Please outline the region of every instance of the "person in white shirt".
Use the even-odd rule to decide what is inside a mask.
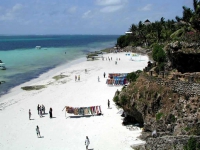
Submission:
[[[88,147],[90,143],[88,136],[86,136],[85,144],[86,146],[86,150],[88,150]]]

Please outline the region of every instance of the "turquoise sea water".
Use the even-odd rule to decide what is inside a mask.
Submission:
[[[49,36],[0,36],[0,59],[5,63],[7,70],[0,70],[0,81],[4,81],[6,82],[0,85],[0,96],[4,94],[14,87],[25,82],[37,77],[41,74],[62,64],[67,63],[84,56],[89,52],[95,51],[114,46],[119,36],[115,35],[57,35],[53,36],[47,35]],[[35,46],[41,46],[41,49],[36,49]]]

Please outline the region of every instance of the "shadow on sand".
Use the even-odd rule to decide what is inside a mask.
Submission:
[[[39,136],[41,137],[37,137],[40,138],[44,138],[44,136]]]
[[[52,119],[57,118],[55,117],[51,117],[53,118],[49,118]]]
[[[71,116],[67,116],[66,119],[69,118],[83,118],[83,117],[87,118],[95,116],[95,117],[98,116],[103,116],[103,114],[99,115],[83,115]]]

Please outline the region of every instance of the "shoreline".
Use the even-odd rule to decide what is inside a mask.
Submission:
[[[16,86],[10,89],[9,91],[2,95],[0,97],[1,100],[0,103],[4,100],[10,96],[14,96],[16,94],[21,91],[24,91],[21,88],[21,87],[31,85],[36,83],[39,82],[46,80],[46,78],[54,77],[52,76],[58,73],[58,72],[62,72],[63,69],[64,71],[64,69],[69,67],[75,64],[78,64],[85,61],[86,59],[85,57],[81,57],[76,59],[75,59],[70,62],[67,62],[63,64],[56,66],[56,67],[49,70],[48,71],[41,74],[36,78],[34,78],[26,82]]]
[[[0,106],[4,107],[0,113],[0,117],[2,118],[2,122],[0,125],[1,138],[0,145],[0,149],[5,150],[14,149],[48,149],[53,150],[66,148],[70,150],[77,149],[81,149],[85,148],[84,143],[84,139],[86,135],[90,138],[91,143],[89,147],[91,149],[118,149],[131,150],[131,145],[141,143],[145,143],[137,138],[141,133],[141,129],[133,130],[129,130],[126,126],[122,126],[122,121],[123,117],[120,116],[121,109],[117,108],[112,99],[116,90],[121,90],[122,86],[110,86],[106,85],[106,80],[109,73],[126,73],[142,69],[146,66],[148,60],[142,61],[130,61],[129,57],[125,55],[127,53],[123,52],[118,54],[113,53],[103,54],[104,57],[112,57],[113,61],[103,60],[101,59],[93,61],[83,61],[87,58],[81,58],[67,65],[48,72],[40,76],[39,78],[23,84],[23,86],[28,85],[35,85],[48,84],[48,87],[40,90],[26,91],[20,89],[22,85],[19,86],[20,91],[18,91],[14,94],[15,89],[8,95],[4,97],[4,103]],[[79,107],[100,106],[103,113],[103,116],[96,116],[72,118],[65,117],[65,112],[61,110],[66,106]],[[48,114],[47,114],[40,118],[37,113],[37,104],[44,104],[47,113],[50,107],[52,107],[54,119],[49,119]],[[35,128],[37,124],[40,127],[42,139],[36,137]],[[52,77],[61,74],[68,76],[56,82]],[[33,120],[28,120],[28,110],[31,110]],[[74,75],[80,75],[80,81],[74,81]],[[110,109],[107,108],[107,104],[108,98],[110,101]],[[116,58],[120,58],[116,66],[115,62]],[[106,78],[103,78],[103,73],[106,72]],[[98,75],[100,78],[100,82],[98,82]],[[85,73],[85,69],[87,69],[87,73]]]

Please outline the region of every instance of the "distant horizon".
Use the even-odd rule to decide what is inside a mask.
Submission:
[[[115,36],[119,36],[122,34],[0,34],[0,36],[47,36],[45,35],[50,36],[54,36],[54,35],[56,36],[59,35],[57,36],[62,35],[106,35],[110,36],[108,35],[113,36],[111,35]]]

